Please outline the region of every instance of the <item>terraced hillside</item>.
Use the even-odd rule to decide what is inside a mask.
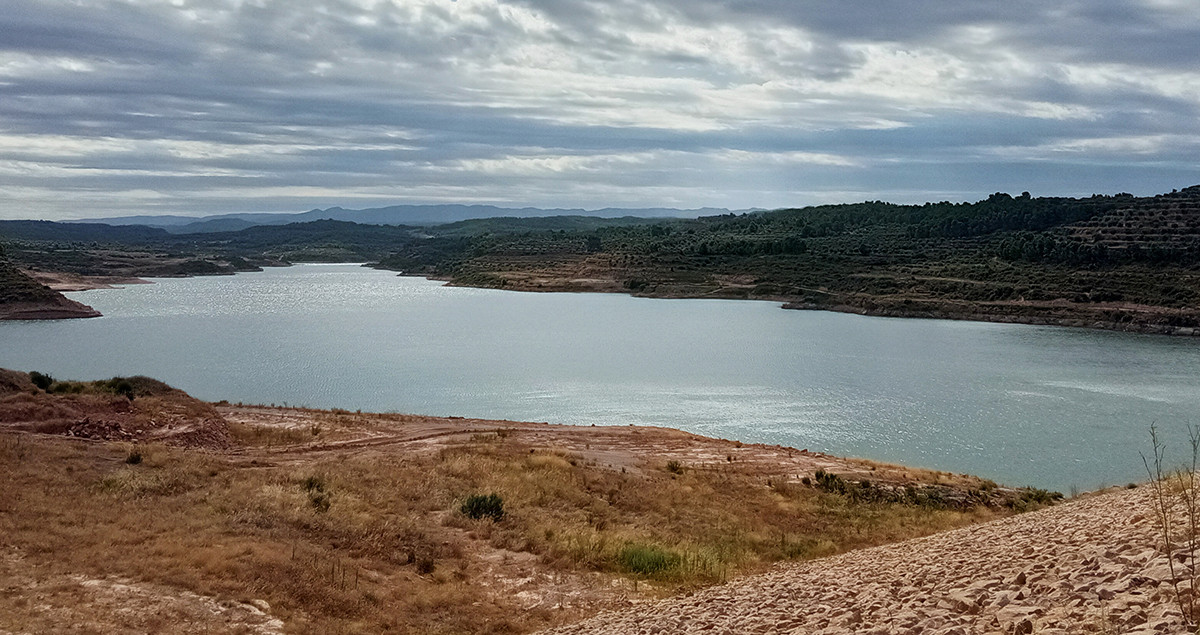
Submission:
[[[1088,244],[1101,245],[1116,250],[1140,249],[1149,251],[1154,249],[1193,250],[1200,246],[1200,186],[1194,186],[1179,192],[1175,192],[1150,199],[1131,199],[1128,205],[1123,205],[1088,220],[1071,225],[1068,229],[1072,238]]]
[[[879,315],[947,318],[1066,325],[1162,333],[1195,334],[1200,324],[1200,226],[1200,186],[1155,197],[1095,196],[1084,199],[1017,197],[999,193],[976,203],[934,203],[906,206],[875,202],[723,216],[581,232],[535,232],[483,235],[465,243],[434,237],[418,248],[400,250],[380,262],[381,267],[442,277],[457,284],[537,291],[623,291],[647,296],[748,298],[784,301],[792,308],[829,309]]]

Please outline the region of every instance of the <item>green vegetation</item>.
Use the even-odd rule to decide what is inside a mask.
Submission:
[[[486,518],[496,522],[502,521],[504,517],[504,507],[502,498],[493,492],[492,494],[486,495],[477,494],[469,496],[461,505],[460,511],[469,518],[477,520]]]
[[[817,469],[812,480],[805,483],[827,493],[840,496],[853,503],[862,504],[900,504],[940,510],[960,509],[966,510],[982,505],[987,505],[992,499],[996,485],[989,481],[981,483],[980,487],[963,491],[948,487],[928,486],[919,488],[912,485],[902,486],[874,483],[869,480],[849,481],[838,475]],[[1063,499],[1062,493],[1027,487],[1016,490],[1016,495],[1003,501],[1003,506],[1017,512],[1026,512],[1055,504]]]
[[[115,377],[107,380],[85,381],[58,381],[49,376],[34,371],[30,373],[30,378],[34,385],[46,392],[54,394],[104,394],[124,397],[131,401],[137,397],[158,396],[178,392],[166,384],[145,376],[123,377]]]
[[[871,202],[599,228],[585,231],[537,231],[472,236],[470,240],[433,237],[421,248],[400,250],[380,261],[379,266],[447,278],[459,284],[527,290],[590,290],[577,280],[592,280],[590,289],[673,297],[720,297],[783,300],[795,308],[831,308],[876,314],[1055,323],[1162,331],[1200,326],[1200,190],[1199,186],[1155,197],[1095,196],[1083,199],[1015,197],[999,193],[977,203],[906,205]]]
[[[682,559],[678,554],[653,545],[631,543],[622,548],[617,557],[618,562],[622,570],[629,573],[648,577],[653,576],[662,577],[680,566]]]
[[[31,382],[38,388],[43,391],[48,391],[55,382],[52,376],[35,371],[31,371],[29,375]]]
[[[240,231],[172,235],[162,231],[18,221],[0,222],[10,256],[21,266],[86,274],[133,275],[207,275],[299,261],[374,261],[379,268],[444,278],[461,285],[527,290],[616,291],[667,297],[717,297],[779,300],[794,308],[836,309],[875,314],[1051,323],[1163,332],[1200,327],[1200,185],[1158,196],[1100,195],[1077,199],[997,193],[979,202],[897,205],[878,201],[686,219],[602,219],[568,216],[544,218],[493,218],[426,227],[381,226],[329,221],[251,227]]]

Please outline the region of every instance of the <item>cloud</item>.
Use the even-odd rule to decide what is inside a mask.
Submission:
[[[974,199],[1005,188],[1042,194],[1153,193],[1200,181],[1200,75],[1194,68],[1194,51],[1200,50],[1200,15],[1183,0],[1069,0],[1061,3],[918,0],[908,3],[672,0],[312,0],[9,0],[0,16],[0,217],[59,218],[134,213],[204,213],[444,201],[559,207],[680,206],[776,207],[881,197],[893,200]]]

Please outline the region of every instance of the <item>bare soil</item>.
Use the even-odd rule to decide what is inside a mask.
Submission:
[[[1018,492],[967,476],[841,458],[805,450],[713,439],[668,429],[640,427],[577,427],[537,423],[195,403],[180,392],[128,399],[109,395],[49,395],[30,390],[22,373],[7,372],[0,382],[0,541],[0,633],[83,632],[517,633],[571,623],[606,610],[631,607],[765,570],[778,560],[803,559],[909,538],[1011,514]],[[810,485],[818,470],[887,487],[936,490],[949,507],[856,502]],[[471,520],[458,510],[465,494],[500,492],[506,511],[503,521]],[[662,571],[628,563],[630,548],[660,559]]]
[[[70,292],[101,289],[111,289],[130,284],[152,284],[151,282],[140,278],[127,276],[91,276],[65,272],[54,272],[24,269],[22,272],[41,284],[60,292]]]
[[[770,573],[745,578],[691,595],[602,615],[574,625],[549,631],[546,635],[653,633],[780,633],[825,635],[870,634],[990,635],[1103,633],[1192,633],[1197,626],[1183,615],[1191,606],[1191,588],[1197,580],[1188,548],[1175,552],[1176,566],[1169,565],[1152,505],[1153,488],[1143,486],[1086,497],[1057,507],[896,544],[867,549],[802,564],[782,565]]]

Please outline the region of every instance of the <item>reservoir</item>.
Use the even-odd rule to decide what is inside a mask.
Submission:
[[[747,442],[767,443],[984,476],[1006,484],[1079,491],[1147,479],[1140,454],[1150,452],[1149,426],[1156,423],[1167,440],[1168,463],[1183,464],[1189,424],[1200,423],[1200,340],[1051,327],[931,320],[875,318],[833,313],[782,310],[772,302],[643,299],[614,294],[543,294],[447,287],[438,282],[350,265],[313,264],[233,276],[157,280],[151,284],[67,294],[105,314],[99,319],[0,323],[0,367],[46,372],[63,379],[95,379],[134,374],[153,376],[206,400],[537,421],[582,425],[658,425]]]

